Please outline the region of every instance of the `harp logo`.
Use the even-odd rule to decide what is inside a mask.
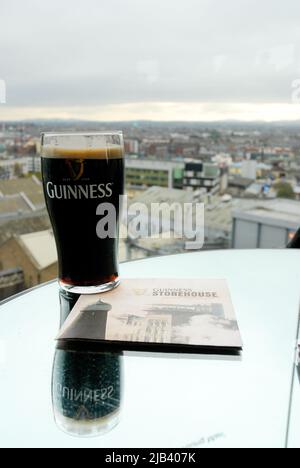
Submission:
[[[67,160],[66,162],[68,169],[68,170],[70,177],[73,181],[77,181],[80,180],[84,173],[84,162],[86,162],[82,159],[78,159],[80,160]]]

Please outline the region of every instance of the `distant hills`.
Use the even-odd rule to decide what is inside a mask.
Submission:
[[[204,121],[149,121],[145,120],[135,121],[90,121],[78,119],[25,119],[27,120],[13,121],[0,121],[0,125],[4,124],[13,126],[22,125],[32,125],[40,127],[48,126],[63,127],[77,126],[89,128],[99,127],[99,126],[112,128],[117,127],[124,127],[171,128],[194,128],[205,129],[216,128],[256,129],[260,128],[264,129],[269,128],[300,128],[300,121],[279,121],[275,122],[255,121],[248,122],[242,121],[232,120],[208,122]]]

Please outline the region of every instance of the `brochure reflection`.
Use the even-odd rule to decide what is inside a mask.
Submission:
[[[52,400],[55,420],[58,427],[69,435],[81,437],[90,437],[102,435],[110,431],[119,423],[121,406],[122,392],[122,353],[114,353],[92,349],[88,343],[84,342],[77,343],[75,342],[59,341],[57,347],[54,360],[52,383]],[[60,296],[61,314],[62,323],[78,300],[74,294],[62,292]]]

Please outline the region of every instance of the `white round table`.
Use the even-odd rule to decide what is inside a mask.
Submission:
[[[229,285],[244,344],[244,350],[240,358],[221,356],[135,353],[127,352],[121,357],[124,376],[122,386],[123,393],[120,423],[110,433],[94,438],[76,438],[62,432],[54,422],[51,393],[52,368],[56,345],[54,339],[58,332],[60,315],[57,283],[45,285],[1,304],[0,311],[0,394],[1,400],[0,447],[70,447],[103,447],[107,448],[148,447],[200,448],[205,447],[271,447],[300,446],[300,433],[297,422],[300,405],[300,391],[294,360],[299,324],[300,276],[300,252],[296,250],[266,251],[222,251],[188,254],[143,260],[121,265],[122,277],[227,278]]]

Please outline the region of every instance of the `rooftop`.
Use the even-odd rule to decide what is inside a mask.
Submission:
[[[0,245],[9,239],[13,235],[18,235],[27,234],[31,232],[36,232],[43,231],[50,228],[50,221],[48,215],[44,212],[32,212],[22,216],[6,219],[0,217]],[[1,201],[0,204],[1,207]]]
[[[233,187],[239,187],[245,189],[249,187],[253,182],[253,180],[239,176],[234,176],[229,177],[229,185]]]
[[[57,262],[57,252],[54,237],[52,231],[48,230],[47,231],[43,231],[29,234],[21,235],[17,238],[22,248],[25,249],[34,261],[38,269],[42,270],[48,267]]]
[[[257,222],[274,226],[278,226],[293,229],[297,229],[300,225],[300,203],[297,201],[285,199],[276,199],[268,201],[258,201],[250,208],[244,211],[236,210],[233,217],[241,219]]]
[[[30,212],[31,210],[30,208],[26,202],[21,195],[13,195],[15,196],[11,196],[2,198],[0,196],[0,218],[4,218],[7,215],[14,213],[18,214],[19,213]]]
[[[23,214],[45,209],[45,204],[42,185],[40,181],[35,177],[27,179],[0,180],[0,218],[19,216]]]
[[[163,160],[147,158],[138,158],[126,157],[126,168],[138,168],[146,170],[161,170],[168,171],[172,169],[179,168],[183,169],[185,165],[183,161],[175,161],[172,159],[165,159]]]
[[[10,180],[0,180],[0,195],[2,194],[3,196],[10,195],[19,194],[17,193],[23,192],[27,194],[32,193],[38,192],[42,192],[42,186],[38,179],[34,177],[29,178],[22,178]]]
[[[41,209],[45,207],[45,199],[42,190],[37,192],[32,192],[26,193],[27,196],[30,202],[34,205],[36,209]]]
[[[158,187],[154,186],[142,193],[137,195],[132,201],[132,203],[144,203],[145,205],[149,205],[153,203],[189,203],[193,202],[194,195],[193,193],[178,189],[173,189]]]

